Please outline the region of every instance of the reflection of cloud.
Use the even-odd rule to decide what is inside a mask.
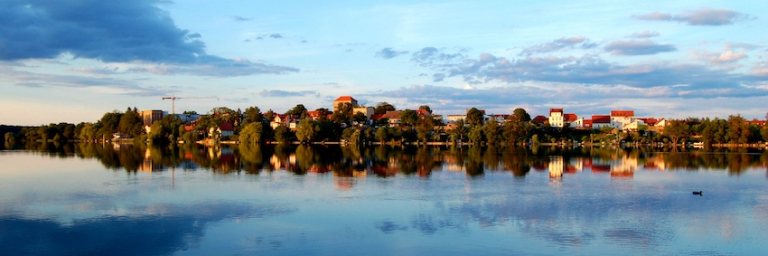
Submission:
[[[413,217],[411,221],[411,227],[417,229],[426,235],[431,235],[442,229],[446,228],[453,229],[462,227],[462,225],[457,223],[452,222],[450,219],[438,219],[434,218],[430,215],[420,214],[420,215]]]
[[[389,220],[383,220],[385,221],[380,221],[375,224],[376,228],[380,230],[386,234],[388,234],[392,233],[396,231],[407,231],[408,227],[400,225],[397,224]]]
[[[277,206],[256,206],[243,204],[218,202],[189,205],[156,205],[131,209],[137,214],[126,216],[115,216],[77,220],[66,225],[50,219],[28,219],[11,216],[0,217],[0,226],[2,230],[0,237],[0,255],[166,255],[171,254],[178,250],[187,248],[204,236],[206,225],[215,222],[235,218],[263,217],[289,213],[294,211]]]

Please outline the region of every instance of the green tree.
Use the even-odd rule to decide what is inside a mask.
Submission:
[[[497,144],[500,140],[500,129],[497,122],[494,120],[490,120],[484,127],[484,133],[488,144],[493,145]]]
[[[467,111],[467,116],[466,120],[471,126],[478,125],[483,125],[484,121],[484,115],[481,111],[474,107]]]
[[[284,143],[288,141],[290,138],[290,130],[286,127],[283,125],[279,125],[274,130],[274,136],[276,140],[280,143]]]
[[[307,117],[307,113],[308,111],[303,104],[297,104],[295,107],[285,113],[286,115],[290,115],[297,116],[302,118]]]
[[[96,129],[95,129],[93,124],[91,123],[84,123],[83,126],[78,135],[79,140],[86,140],[84,141],[93,140],[95,137],[96,133]]]
[[[315,138],[320,129],[319,129],[318,125],[309,119],[305,118],[300,121],[297,129],[296,134],[297,139],[301,142],[308,142]]]
[[[419,110],[423,110],[428,113],[431,114],[432,114],[432,112],[431,108],[427,105],[421,105],[419,108]]]
[[[387,127],[385,126],[383,127],[379,127],[376,131],[375,137],[378,141],[383,143],[387,141],[389,138],[389,132]]]
[[[463,119],[458,121],[457,120],[455,128],[449,131],[449,133],[455,137],[456,137],[461,141],[463,141],[466,136],[467,138],[468,132],[469,134],[469,129],[465,124]]]
[[[768,141],[768,123],[762,127],[760,131],[763,139],[764,141]]]
[[[254,144],[258,144],[262,141],[263,129],[263,124],[260,122],[252,122],[245,125],[240,134],[239,137],[240,142],[244,144],[250,143]]]
[[[728,125],[728,129],[727,134],[730,143],[748,143],[751,132],[749,125],[744,118],[738,115],[736,116],[731,115],[727,121]]]
[[[386,102],[379,102],[375,108],[374,109],[374,113],[377,114],[384,114],[388,111],[395,111],[396,109],[393,105]]]
[[[406,109],[401,112],[399,116],[401,123],[401,124],[412,125],[419,119],[418,115],[415,111],[408,109]]]
[[[342,123],[349,124],[353,114],[353,107],[351,104],[347,103],[340,103],[338,106],[337,110],[333,113],[331,118],[333,122],[340,124]]]
[[[352,121],[354,121],[358,123],[359,124],[365,124],[365,123],[367,120],[367,118],[365,114],[361,112],[356,112],[352,117]]]
[[[513,113],[513,117],[514,116],[519,120],[523,122],[527,122],[531,121],[531,117],[530,116],[525,109],[521,108],[516,108]]]
[[[256,106],[253,106],[246,108],[244,114],[244,119],[243,123],[245,124],[256,123],[254,122],[263,123],[264,121],[264,116],[261,112],[259,108]]]
[[[664,135],[669,137],[672,143],[676,145],[681,138],[686,138],[689,134],[689,126],[685,122],[678,120],[671,120],[664,128]]]
[[[141,134],[143,129],[143,121],[137,112],[135,112],[130,109],[124,113],[121,117],[118,126],[118,131],[127,134],[131,136],[137,136]]]
[[[468,136],[473,145],[480,145],[484,140],[484,131],[483,126],[480,125],[470,126],[470,132],[469,130]]]

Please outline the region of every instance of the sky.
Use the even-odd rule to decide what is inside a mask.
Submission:
[[[191,111],[206,113],[218,106],[243,109],[253,106],[282,113],[301,103],[308,109],[331,108],[333,99],[348,94],[364,105],[374,106],[380,102],[388,102],[400,109],[429,105],[437,115],[460,114],[473,106],[492,114],[511,114],[515,108],[524,108],[532,115],[547,115],[550,107],[587,117],[615,110],[634,110],[637,117],[675,118],[740,116],[765,119],[768,105],[768,2],[756,1],[319,1],[263,1],[143,0],[121,1],[85,0],[50,1],[42,0],[0,0],[0,109],[0,124],[35,125],[63,122],[95,122],[106,112],[134,107],[143,110],[158,109],[171,112],[171,101],[161,98],[174,95],[183,99],[176,100],[176,112]]]

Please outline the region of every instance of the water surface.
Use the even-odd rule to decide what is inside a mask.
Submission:
[[[127,145],[72,144],[64,145],[40,145],[21,150],[5,150],[0,155],[0,255],[242,255],[263,254],[302,255],[553,255],[558,254],[581,255],[759,255],[768,250],[768,205],[767,152],[750,150],[688,151],[679,149],[443,148],[368,148],[288,146],[217,148],[187,147],[155,148]],[[703,196],[692,196],[693,191],[703,190]]]

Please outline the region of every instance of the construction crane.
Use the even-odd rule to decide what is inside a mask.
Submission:
[[[214,99],[219,100],[219,98],[217,97],[178,97],[174,95],[175,96],[163,97],[162,96],[162,100],[171,100],[172,102],[172,114],[176,115],[175,114],[175,100],[188,99]]]

